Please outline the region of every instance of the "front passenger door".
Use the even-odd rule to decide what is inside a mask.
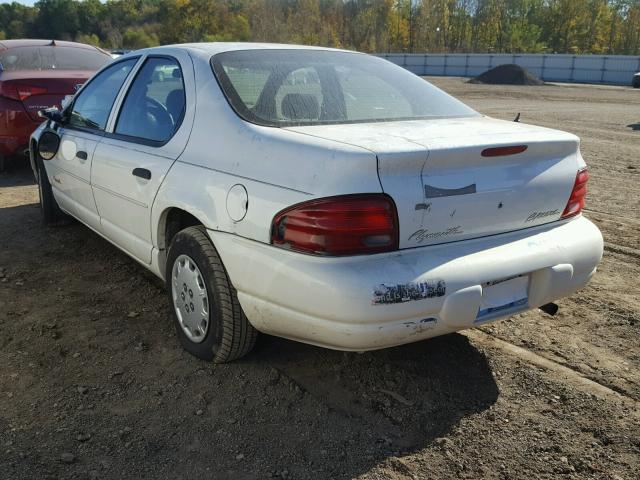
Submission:
[[[93,155],[97,144],[103,136],[113,104],[123,84],[138,58],[131,58],[111,65],[100,72],[78,93],[72,104],[65,113],[66,118],[58,130],[61,140],[60,147],[55,157],[46,163],[56,198],[62,208],[77,217],[95,230],[99,230],[100,222],[90,185],[90,177]]]
[[[189,70],[182,67],[177,58],[165,56],[150,56],[144,62],[136,74],[123,101],[112,131],[107,133],[95,151],[91,177],[94,196],[100,217],[102,230],[106,236],[123,249],[144,263],[152,263],[151,209],[155,196],[168,170],[184,148],[189,133],[178,135],[179,131],[186,129],[191,125],[183,125],[186,108],[185,82],[182,73]],[[187,54],[182,60],[182,65],[191,61]]]

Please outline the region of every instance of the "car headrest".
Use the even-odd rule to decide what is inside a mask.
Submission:
[[[180,122],[182,114],[184,113],[185,105],[185,98],[184,93],[182,89],[173,89],[167,96],[166,103],[166,107],[168,111],[171,115],[173,120],[176,124]]]
[[[182,76],[181,69],[176,67],[172,72],[172,77],[175,78],[182,78]]]
[[[289,120],[313,120],[318,119],[320,110],[319,103],[315,95],[311,94],[306,94],[292,93],[284,96],[281,106],[282,108],[282,115]]]

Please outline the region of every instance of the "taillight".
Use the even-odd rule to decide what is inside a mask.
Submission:
[[[16,100],[23,101],[34,95],[46,94],[48,92],[47,88],[10,82],[0,82],[0,96]]]
[[[397,212],[393,200],[385,194],[358,194],[324,198],[302,203],[286,209],[277,214],[272,222],[271,240],[272,244],[300,252],[322,255],[352,255],[383,252],[397,250],[399,241]]]
[[[587,184],[589,177],[586,167],[578,171],[571,194],[568,201],[561,218],[567,218],[579,214],[585,206],[585,199],[587,191]]]

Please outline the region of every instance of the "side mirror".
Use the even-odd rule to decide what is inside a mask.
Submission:
[[[61,123],[63,119],[62,113],[56,107],[52,107],[44,110],[41,110],[37,113],[40,117],[48,119],[56,123]]]
[[[37,147],[38,153],[43,160],[51,160],[56,154],[58,150],[60,143],[60,138],[57,134],[50,130],[47,130],[41,134]]]

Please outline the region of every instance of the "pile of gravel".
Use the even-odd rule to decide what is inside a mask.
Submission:
[[[542,85],[544,82],[519,65],[511,64],[505,64],[493,68],[474,78],[469,81],[471,83],[510,85]]]

